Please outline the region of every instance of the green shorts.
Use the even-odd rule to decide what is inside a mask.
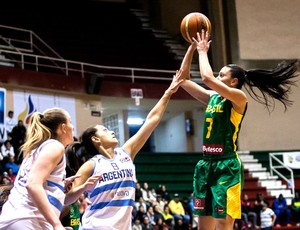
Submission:
[[[241,218],[241,193],[243,186],[244,176],[243,171],[243,167],[238,157],[229,159],[219,160],[200,160],[197,164],[195,168],[193,185],[194,189],[194,204],[195,214],[201,216],[212,216],[215,218],[225,218],[228,213],[232,218],[237,219]]]

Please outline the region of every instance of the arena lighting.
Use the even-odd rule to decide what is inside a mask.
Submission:
[[[127,123],[129,125],[142,125],[144,121],[142,118],[128,118]]]

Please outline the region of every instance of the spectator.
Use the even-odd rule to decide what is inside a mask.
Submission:
[[[290,221],[291,212],[287,204],[286,200],[281,193],[274,201],[273,203],[273,207],[272,207],[277,217],[275,222],[275,226],[277,227],[281,227],[280,222],[280,221],[286,225],[288,227],[290,227],[291,226]]]
[[[16,159],[17,162],[21,162],[22,160],[21,156],[19,156],[20,150],[20,146],[24,144],[26,135],[26,128],[24,125],[22,120],[19,120],[17,125],[13,127],[11,134],[12,140],[12,144],[13,146]]]
[[[145,216],[143,217],[142,230],[154,230],[154,226],[151,224],[149,219],[148,216]]]
[[[6,170],[10,169],[11,167],[13,174],[13,175],[17,175],[18,171],[19,171],[19,167],[15,162],[15,158],[12,156],[10,156],[7,163],[5,165]]]
[[[248,218],[251,218],[252,220],[253,227],[258,228],[257,223],[257,215],[253,210],[253,208],[250,201],[248,199],[248,195],[246,194],[245,193],[241,202],[242,219],[247,227],[251,227],[251,223],[250,225]]]
[[[162,199],[161,195],[159,194],[157,194],[156,199],[155,205],[159,206],[158,207],[159,212],[162,213],[165,205],[166,204]]]
[[[190,207],[193,213],[194,211],[194,195],[192,192],[190,198],[189,203]]]
[[[291,212],[292,216],[294,219],[296,223],[296,226],[300,226],[300,201],[299,192],[297,192],[296,191],[295,196],[292,200],[291,205]]]
[[[156,201],[157,193],[156,191],[155,188],[151,188],[151,192],[155,199]]]
[[[4,158],[0,150],[0,172],[6,171],[5,170],[4,166],[5,166]]]
[[[174,230],[187,230],[188,228],[188,226],[184,223],[182,219],[177,219],[175,223]]]
[[[147,204],[147,206],[151,206],[154,201],[155,203],[156,199],[149,188],[148,183],[146,182],[144,182],[143,187],[141,190],[142,190],[142,195],[144,200]]]
[[[262,193],[257,193],[256,195],[256,199],[254,203],[254,212],[258,215],[256,216],[260,216],[260,211],[262,210],[262,206],[265,202],[269,208],[269,203],[265,200],[264,199],[264,198]]]
[[[138,202],[140,197],[142,197],[143,196],[141,188],[140,183],[137,182],[136,184],[135,197],[135,202]]]
[[[169,202],[171,199],[169,193],[168,194],[167,189],[165,185],[161,185],[159,190],[158,193],[159,194],[161,195],[162,199],[165,203],[169,203]]]
[[[179,199],[179,194],[175,193],[173,198],[169,203],[168,205],[170,209],[170,211],[174,218],[175,222],[175,227],[177,222],[178,224],[178,219],[182,220],[183,223],[188,225],[190,221],[190,216],[187,214],[186,214],[183,206]]]
[[[135,219],[134,223],[132,227],[132,230],[142,230],[142,225],[139,219]]]
[[[157,225],[159,221],[160,218],[163,222],[164,218],[161,211],[160,210],[159,206],[158,205],[154,205],[153,207],[154,215],[154,221],[156,224]]]
[[[170,229],[173,229],[174,223],[174,219],[172,215],[170,214],[170,210],[168,206],[168,205],[167,203],[164,207],[164,209],[162,213],[164,220],[164,222],[168,225]]]
[[[248,228],[245,223],[242,219],[236,219],[233,226],[233,230],[248,230]]]
[[[12,183],[14,183],[16,177],[13,173],[13,172],[12,168],[8,168],[7,171],[8,169],[7,174],[8,172],[8,177],[9,177]]]
[[[6,176],[3,176],[1,180],[1,183],[0,184],[3,185],[12,185],[13,184],[10,179]]]
[[[5,161],[5,157],[7,160],[10,156],[14,157],[15,155],[13,145],[12,147],[11,142],[10,140],[6,140],[1,147],[1,152],[4,159]]]
[[[9,177],[7,172],[3,172],[2,178],[1,179],[1,183],[0,184],[3,185],[12,185],[12,183]]]
[[[192,225],[193,219],[193,212],[190,206],[189,199],[188,197],[183,197],[182,204],[186,215],[189,215],[190,219],[190,220],[189,224]]]
[[[154,230],[169,230],[169,228],[163,221],[163,219],[159,218],[157,221],[156,225],[154,226]]]
[[[7,117],[5,119],[5,127],[7,134],[7,139],[11,140],[9,139],[13,138],[11,136],[12,129],[17,125],[17,122],[15,118],[14,117],[14,113],[11,109],[10,111],[8,111]]]
[[[155,217],[154,213],[153,206],[149,206],[147,209],[147,213],[146,214],[149,219],[149,221],[154,227],[156,224],[156,223],[154,219]]]
[[[143,197],[140,197],[138,202],[135,202],[135,206],[136,210],[139,210],[139,206],[142,205],[144,208],[144,212],[146,212],[147,208],[147,204],[143,199]],[[142,224],[142,219],[141,222]]]
[[[261,226],[261,230],[272,230],[272,228],[274,225],[276,219],[276,215],[272,209],[268,207],[267,203],[263,202],[262,205],[262,210],[260,212]]]
[[[193,230],[197,230],[198,228],[198,223],[199,219],[197,215],[195,214],[194,213],[194,193],[191,193],[191,195],[189,201],[189,205],[192,211],[193,215],[192,224],[192,228]]]
[[[134,218],[134,220],[139,219],[141,224],[142,222],[143,224],[144,216],[147,216],[146,211],[146,210],[143,205],[141,205],[137,208],[137,212]]]

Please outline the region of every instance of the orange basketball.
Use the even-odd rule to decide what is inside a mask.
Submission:
[[[192,37],[197,38],[197,32],[201,33],[202,29],[211,33],[211,23],[209,19],[203,14],[198,12],[194,12],[187,15],[183,18],[181,22],[180,29],[181,34],[186,41],[190,43],[191,43],[193,42]]]

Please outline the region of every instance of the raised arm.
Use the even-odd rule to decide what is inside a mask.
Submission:
[[[161,98],[148,114],[144,123],[137,133],[126,142],[123,146],[124,149],[129,153],[130,153],[132,160],[133,160],[136,155],[148,139],[161,120],[171,97],[178,89],[183,80],[182,70],[178,70],[180,71],[176,71],[176,75],[173,78],[172,82],[169,87]]]
[[[180,69],[182,69],[183,73],[182,74],[184,79],[189,80],[190,80],[190,72],[191,64],[193,59],[194,51],[196,50],[197,46],[196,42],[192,42],[194,43],[191,43],[187,50],[187,51],[182,61]]]
[[[207,104],[210,97],[210,91],[202,87],[196,83],[190,80],[190,70],[194,52],[197,48],[197,44],[198,43],[194,42],[189,46],[181,65],[181,69],[183,70],[183,75],[186,80],[182,83],[181,87],[194,98],[202,103]]]
[[[231,87],[230,85],[236,83],[233,81],[237,81],[236,77],[232,79],[231,82],[226,84],[220,80],[218,78],[222,78],[224,73],[220,73],[218,77],[214,77],[212,68],[211,68],[207,54],[211,43],[210,36],[208,32],[202,31],[202,33],[197,35],[197,41],[195,38],[194,41],[197,45],[197,49],[199,56],[199,62],[200,74],[203,82],[207,87],[221,95],[225,98],[231,101],[234,107],[237,111],[242,113],[244,111],[247,101],[247,97],[243,91],[235,87]]]

